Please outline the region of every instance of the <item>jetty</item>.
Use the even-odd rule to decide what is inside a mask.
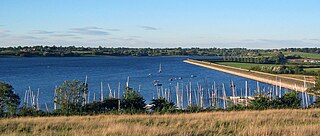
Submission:
[[[298,91],[301,92],[305,92],[309,88],[314,87],[315,83],[315,81],[310,81],[293,78],[274,74],[267,73],[256,71],[239,68],[229,66],[221,65],[215,63],[197,60],[192,59],[188,59],[183,62],[187,63],[215,70],[222,72],[227,73],[246,78],[273,85],[278,86],[292,90]]]

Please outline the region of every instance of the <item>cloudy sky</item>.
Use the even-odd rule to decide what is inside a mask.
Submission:
[[[320,47],[320,0],[0,0],[0,46],[39,45],[86,46],[95,47],[99,46],[112,47],[221,47],[274,48],[297,47]]]

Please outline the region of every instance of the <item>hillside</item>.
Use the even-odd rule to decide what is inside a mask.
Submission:
[[[220,135],[299,135],[320,135],[319,125],[320,127],[320,109],[296,110],[291,110],[286,110],[247,111],[217,112],[184,114],[154,115],[109,115],[87,116],[57,117],[31,117],[4,119],[0,119],[0,135],[83,135],[211,135],[215,134]]]

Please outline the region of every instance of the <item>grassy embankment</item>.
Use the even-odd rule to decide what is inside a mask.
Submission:
[[[254,67],[259,66],[276,66],[276,64],[263,64],[247,63],[231,62],[213,62],[217,64],[224,65],[234,67],[245,69],[249,70]]]
[[[262,64],[246,63],[230,62],[214,62],[217,64],[228,66],[240,68],[249,70],[254,67],[259,66],[277,66],[277,64]],[[308,80],[313,80],[316,78],[313,76],[308,76],[297,74],[280,74],[280,75],[293,78],[301,79],[303,80],[305,76],[307,79]],[[311,69],[314,70],[319,69],[320,71],[320,68],[306,68],[305,71],[306,69],[311,70]]]
[[[211,135],[215,134],[220,135],[301,135],[320,135],[320,109],[298,110],[291,110],[286,110],[247,111],[217,112],[182,114],[154,115],[109,115],[87,116],[55,117],[31,117],[4,119],[0,119],[0,135]]]

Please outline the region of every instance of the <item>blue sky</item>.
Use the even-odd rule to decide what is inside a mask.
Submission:
[[[37,45],[87,46],[94,47],[100,46],[111,47],[217,47],[227,48],[232,47],[265,48],[306,47],[320,47],[320,1],[318,0],[0,0],[0,46]]]

